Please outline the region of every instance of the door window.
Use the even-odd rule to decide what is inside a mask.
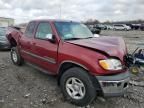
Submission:
[[[37,29],[36,36],[35,37],[39,39],[48,39],[49,35],[52,35],[52,30],[50,24],[46,22],[42,22],[44,23],[40,23]]]
[[[35,29],[36,23],[34,22],[30,22],[28,26],[27,27],[27,28],[25,32],[26,36],[31,37],[33,37],[33,34]]]

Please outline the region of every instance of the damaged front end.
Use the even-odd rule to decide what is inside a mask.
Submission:
[[[125,73],[118,74],[107,76],[96,76],[96,77],[98,80],[101,87],[101,91],[102,89],[103,96],[122,96],[126,91],[128,87],[129,77],[130,77],[129,72],[125,72]]]

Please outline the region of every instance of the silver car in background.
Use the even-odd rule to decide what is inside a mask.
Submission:
[[[127,31],[131,30],[131,27],[124,24],[117,24],[113,25],[113,30],[123,30]]]

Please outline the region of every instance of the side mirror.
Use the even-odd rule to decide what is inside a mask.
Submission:
[[[55,43],[55,36],[52,34],[47,34],[46,37],[48,40],[49,41],[53,43]]]

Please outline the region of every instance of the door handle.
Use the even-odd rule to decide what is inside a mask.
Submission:
[[[32,43],[32,45],[36,45],[36,43]]]

